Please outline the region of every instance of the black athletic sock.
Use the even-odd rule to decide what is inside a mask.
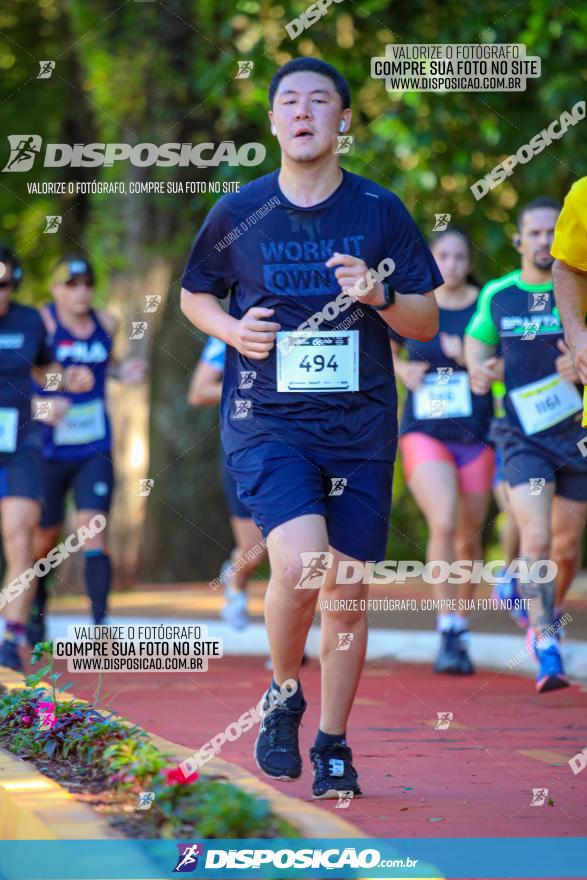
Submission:
[[[287,698],[285,702],[290,709],[297,710],[301,709],[303,702],[303,696],[301,684],[298,680],[297,684],[297,688],[296,692]],[[274,678],[272,678],[271,687],[276,692],[281,694],[281,687],[276,683]]]
[[[100,550],[90,550],[85,552],[85,578],[87,591],[91,602],[93,619],[95,624],[101,623],[107,613],[107,604],[111,583],[111,564],[109,555]]]
[[[346,732],[339,735],[334,735],[325,733],[319,729],[315,740],[314,747],[320,749],[336,744],[347,745],[346,738]]]
[[[32,610],[37,609],[39,616],[44,616],[46,609],[49,593],[47,583],[48,575],[43,575],[37,578],[37,587],[33,603]]]

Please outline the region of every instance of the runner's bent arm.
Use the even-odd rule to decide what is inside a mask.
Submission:
[[[193,325],[208,335],[220,339],[236,349],[244,356],[250,359],[262,360],[267,358],[275,344],[276,332],[281,328],[279,324],[269,320],[275,310],[258,307],[251,308],[239,320],[227,314],[220,304],[217,297],[209,293],[190,292],[182,287],[181,296],[181,310]]]
[[[487,285],[481,290],[477,303],[476,311],[466,329],[464,339],[464,357],[469,376],[471,391],[479,395],[489,392],[494,381],[503,381],[503,371],[502,358],[495,357],[500,338],[498,329],[494,321],[491,305],[492,301],[491,286]]]
[[[490,345],[470,335],[466,335],[464,349],[466,366],[469,373],[471,391],[476,394],[483,394],[488,393],[494,381],[499,381],[501,373],[499,359],[495,357],[496,345]]]
[[[434,338],[438,332],[438,308],[433,290],[423,294],[395,294],[395,302],[388,308],[380,312],[381,316],[391,328],[401,335],[416,340],[425,342]]]
[[[400,335],[421,341],[428,341],[434,337],[438,331],[438,309],[433,290],[422,294],[402,294],[395,292],[394,304],[380,311],[380,315],[390,327]],[[336,252],[325,264],[327,268],[335,268],[335,277],[342,290],[347,290],[359,302],[367,305],[380,307],[385,305],[385,290],[382,282],[378,281],[369,285],[368,268],[364,261],[351,255]]]
[[[31,372],[32,377],[37,384],[46,386],[49,374],[59,375],[59,387],[51,390],[62,391],[68,391],[72,393],[78,393],[90,391],[94,386],[95,381],[93,373],[88,367],[81,365],[73,365],[63,369],[63,366],[57,362],[53,362],[52,364],[32,367]]]

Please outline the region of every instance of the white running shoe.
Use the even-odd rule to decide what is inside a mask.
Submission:
[[[243,630],[248,626],[250,621],[247,609],[247,596],[244,591],[240,591],[226,585],[224,591],[225,603],[221,611],[221,616],[224,621],[237,630]]]

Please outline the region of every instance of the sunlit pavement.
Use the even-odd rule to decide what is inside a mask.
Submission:
[[[483,671],[464,679],[434,675],[427,664],[409,665],[380,660],[367,664],[349,726],[349,737],[365,798],[353,800],[341,815],[374,837],[539,836],[583,836],[587,811],[587,770],[575,775],[567,761],[587,745],[587,689],[586,685],[538,696],[529,677]],[[262,657],[228,656],[211,663],[206,673],[105,673],[102,677],[102,703],[167,739],[198,749],[256,704],[271,679]],[[293,784],[274,783],[287,794],[311,799],[311,769],[307,755],[318,725],[319,669],[315,659],[303,669],[302,682],[309,705],[300,734],[305,766],[301,781]],[[250,730],[236,741],[226,743],[219,756],[259,774],[250,752],[257,732]],[[82,698],[93,698],[98,676],[65,672],[64,680],[74,682],[70,690]],[[337,809],[335,801],[320,803],[324,810]],[[59,661],[56,668],[65,670],[65,664]]]

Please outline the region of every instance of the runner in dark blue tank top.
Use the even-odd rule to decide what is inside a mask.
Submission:
[[[471,275],[471,246],[465,234],[449,227],[432,238],[431,250],[446,282],[435,293],[439,306],[439,333],[428,342],[405,339],[390,331],[395,373],[408,389],[400,430],[400,447],[406,481],[426,520],[428,528],[427,561],[442,561],[451,564],[458,559],[473,560],[482,558],[481,532],[489,507],[495,455],[487,440],[493,409],[492,395],[472,395],[463,357],[463,334],[475,310],[479,289]],[[471,583],[459,585],[442,583],[434,585],[434,595],[438,603],[437,624],[440,635],[440,647],[435,666],[437,673],[471,674],[475,671],[468,653],[469,626],[467,613],[458,603],[471,598],[473,588]],[[399,356],[402,349],[407,353],[407,361]]]
[[[37,550],[40,557],[56,542],[64,520],[64,505],[69,490],[73,490],[77,513],[76,526],[86,526],[98,512],[107,517],[110,508],[114,479],[111,451],[112,440],[110,423],[105,401],[107,375],[133,382],[142,380],[143,368],[141,362],[133,361],[112,368],[112,341],[117,321],[110,315],[91,306],[94,289],[94,274],[90,263],[83,257],[70,257],[59,263],[53,275],[52,290],[54,301],[41,309],[41,316],[48,332],[52,354],[62,369],[72,365],[84,365],[93,373],[95,384],[91,391],[83,394],[54,394],[50,385],[35,388],[36,398],[49,404],[49,412],[42,426],[42,466],[43,508]],[[104,529],[84,545],[86,587],[91,603],[94,623],[102,623],[107,612],[107,599],[111,582],[111,568]],[[29,627],[29,639],[32,643],[42,637],[46,595],[46,585],[42,579]]]
[[[11,301],[12,294],[18,288],[22,273],[17,259],[8,248],[0,247],[0,511],[4,557],[6,562],[5,587],[0,593],[0,607],[6,622],[5,634],[0,649],[0,665],[19,670],[23,669],[19,649],[24,637],[26,620],[36,584],[33,545],[41,509],[40,439],[38,423],[31,412],[32,374],[40,382],[46,382],[48,374],[56,371],[45,328],[37,310]],[[70,367],[63,371],[60,383],[79,391],[92,388],[93,378],[86,368]]]

